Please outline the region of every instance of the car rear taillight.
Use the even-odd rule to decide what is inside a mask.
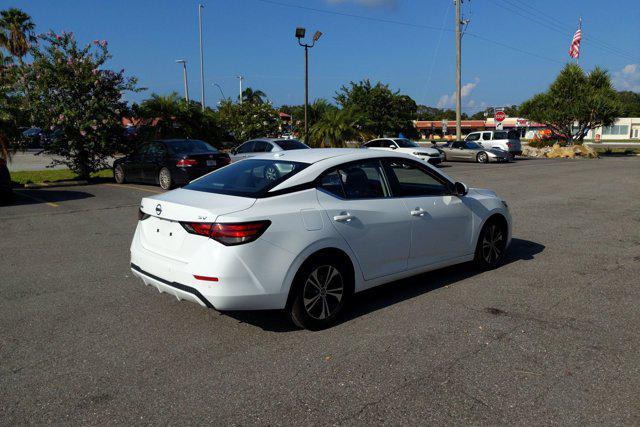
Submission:
[[[506,144],[508,148],[511,148],[512,147],[512,143],[508,142],[506,143],[508,144]]]
[[[240,223],[201,223],[185,222],[181,223],[184,229],[190,233],[209,237],[227,246],[239,245],[254,241],[264,233],[271,223],[269,220],[259,221]]]
[[[177,167],[190,167],[196,165],[197,165],[198,161],[195,159],[186,158],[184,159],[180,159],[176,164]]]

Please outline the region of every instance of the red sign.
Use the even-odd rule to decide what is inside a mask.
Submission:
[[[504,121],[506,118],[506,114],[502,111],[497,111],[495,114],[494,119],[495,117],[495,121],[500,122]]]

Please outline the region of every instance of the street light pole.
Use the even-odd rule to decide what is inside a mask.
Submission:
[[[223,99],[225,99],[225,96],[223,91],[221,87],[218,83],[213,83],[213,86],[217,87],[219,90]]]
[[[306,29],[301,27],[297,27],[295,32],[295,36],[298,40],[298,44],[305,48],[305,93],[304,116],[304,137],[305,143],[308,143],[308,49],[313,47],[318,40],[322,35],[321,31],[316,31],[312,39],[312,43],[310,44],[302,43],[302,39],[304,38],[306,33]]]
[[[242,91],[243,93],[242,86],[242,82],[244,78],[242,75],[238,75],[237,77],[239,80],[239,103],[242,104],[243,102],[243,96]]]
[[[187,61],[183,59],[180,59],[175,61],[176,63],[180,63],[183,65],[184,83],[185,102],[189,103],[188,83],[187,76],[187,67],[186,65]]]
[[[201,12],[202,8],[204,8],[203,4],[198,4],[199,26],[199,31],[200,53],[200,60],[201,82],[201,107],[203,112],[205,108],[205,96],[204,77],[203,54],[202,26],[202,17]]]
[[[456,53],[457,51],[456,60],[456,140],[462,140],[461,129],[461,9],[460,5],[463,0],[454,0],[456,7]]]

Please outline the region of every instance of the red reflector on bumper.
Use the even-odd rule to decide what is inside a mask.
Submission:
[[[218,282],[219,280],[218,278],[214,277],[210,277],[204,276],[194,275],[195,278],[199,280],[207,281]]]

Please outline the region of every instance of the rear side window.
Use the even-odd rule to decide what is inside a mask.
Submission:
[[[380,141],[378,140],[374,140],[365,144],[365,147],[370,148],[376,148],[381,146]]]
[[[494,131],[493,139],[508,139],[508,132],[504,131],[496,131],[495,133]]]
[[[268,152],[272,150],[273,148],[270,144],[265,141],[255,141],[252,151],[255,152]]]
[[[491,140],[491,132],[484,132],[482,135],[482,139],[485,140]]]
[[[252,151],[254,146],[254,141],[249,141],[239,146],[236,152],[239,153],[248,153]]]
[[[396,145],[393,141],[389,140],[380,140],[380,147],[387,148],[396,147]]]
[[[255,198],[261,197],[272,188],[307,167],[307,163],[273,160],[247,159],[230,165],[206,175],[190,183],[183,188],[191,190]]]
[[[381,198],[389,196],[389,191],[382,177],[381,163],[378,161],[366,161],[346,164],[327,174],[322,177],[319,187],[324,190],[339,197],[349,199],[362,199]]]
[[[293,139],[289,140],[282,140],[274,141],[274,143],[278,145],[281,149],[286,151],[290,150],[299,149],[309,149],[309,147],[303,143],[297,140]]]

